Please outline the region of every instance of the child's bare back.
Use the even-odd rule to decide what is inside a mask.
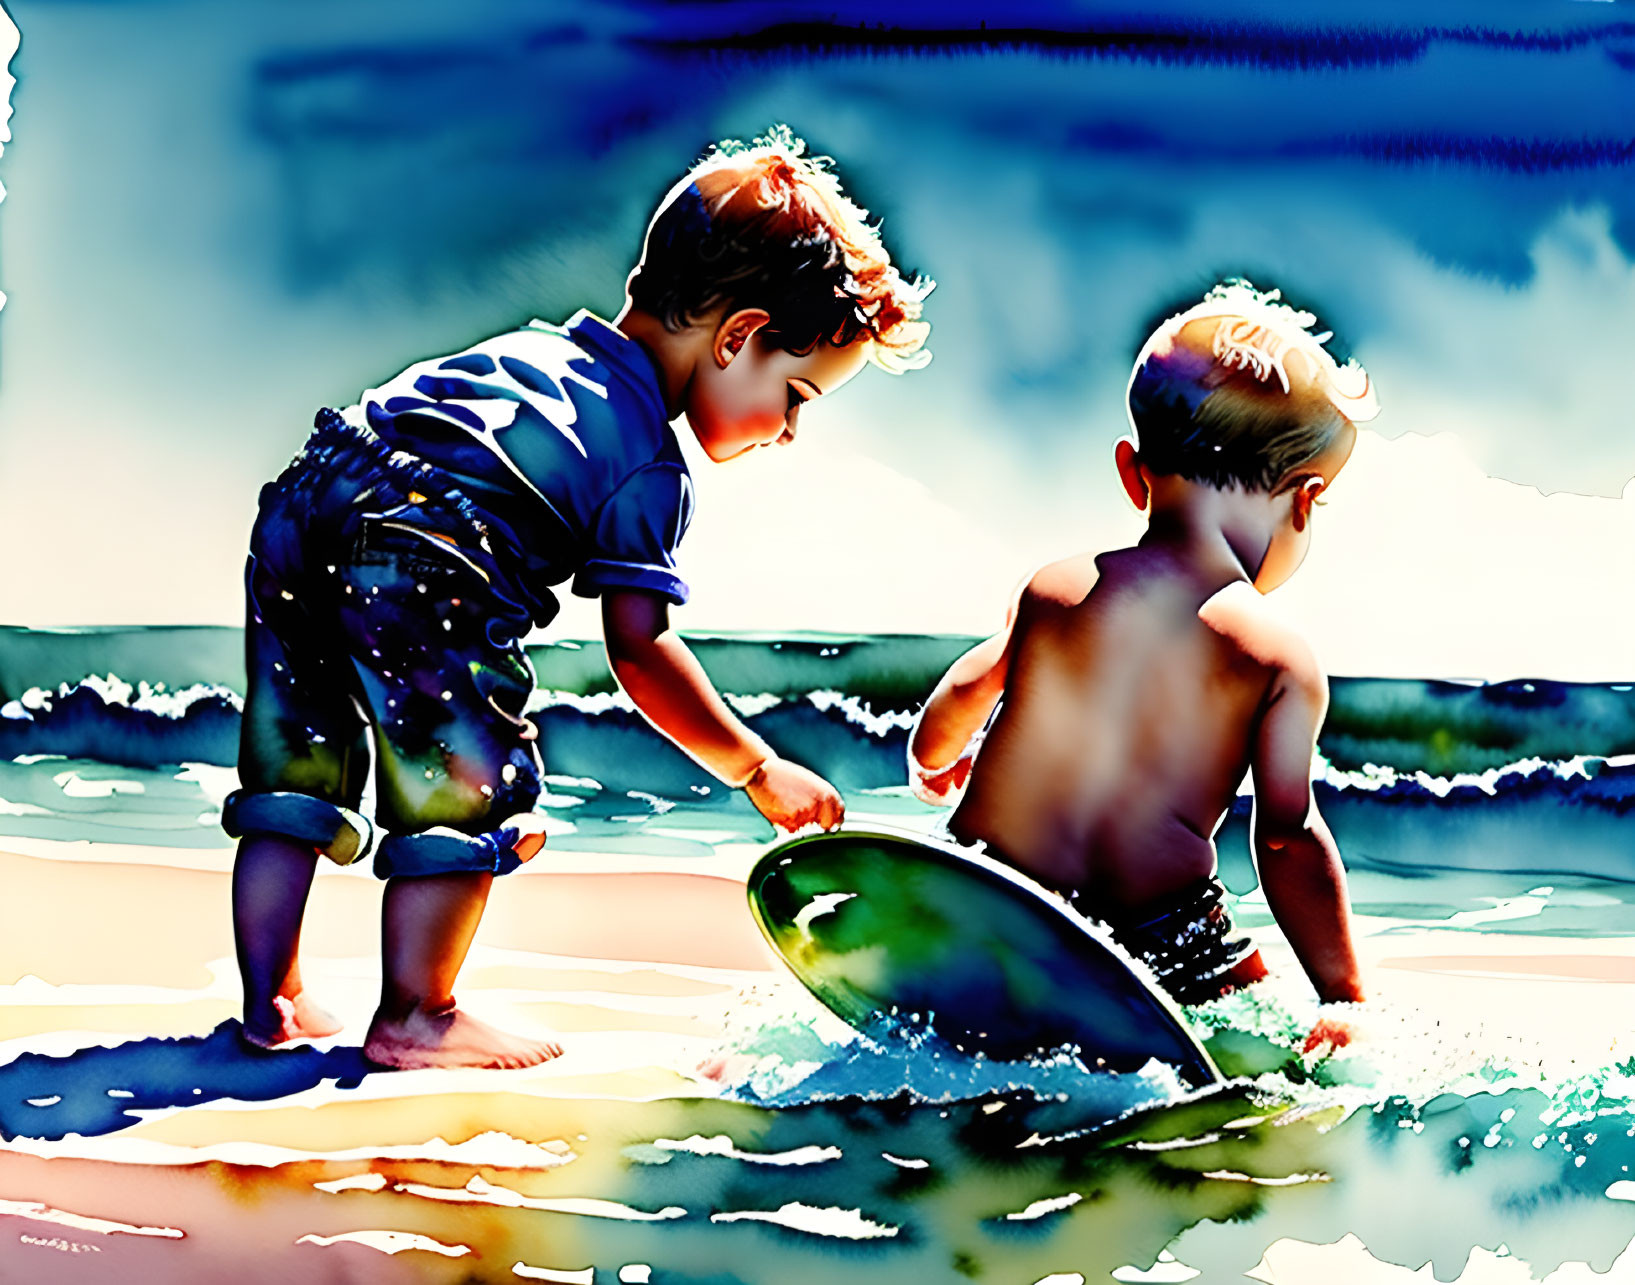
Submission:
[[[1215,872],[1213,835],[1250,766],[1256,724],[1291,651],[1243,583],[1212,594],[1165,553],[1135,548],[1054,563],[1033,578],[1018,605],[1003,706],[983,746],[982,763],[949,827],[958,838],[986,838],[1021,868],[1050,886],[1082,892],[1094,904],[1134,910],[1166,900]]]
[[[1236,284],[1160,327],[1139,357],[1128,396],[1135,437],[1120,441],[1114,455],[1125,491],[1149,522],[1137,546],[1058,562],[1035,574],[1019,595],[1004,629],[956,661],[931,696],[910,741],[910,760],[922,796],[946,800],[966,788],[949,829],[1064,895],[1150,966],[1175,998],[1194,1003],[1265,975],[1257,950],[1232,930],[1215,870],[1213,837],[1247,772],[1255,785],[1254,849],[1267,902],[1322,999],[1361,998],[1341,862],[1311,793],[1310,768],[1327,697],[1326,680],[1303,640],[1269,614],[1260,596],[1292,576],[1307,552],[1314,507],[1348,460],[1360,421],[1377,409],[1361,369],[1337,366],[1307,329],[1310,319]]]

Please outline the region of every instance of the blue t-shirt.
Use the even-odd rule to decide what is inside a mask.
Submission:
[[[365,393],[355,411],[385,443],[431,462],[451,476],[517,560],[520,581],[545,600],[555,601],[538,589],[573,578],[572,592],[592,598],[611,588],[641,589],[683,604],[689,589],[676,570],[675,551],[692,517],[692,481],[666,416],[658,369],[645,349],[608,323],[583,310],[561,328],[540,322],[487,340],[459,353],[418,363],[384,385]]]

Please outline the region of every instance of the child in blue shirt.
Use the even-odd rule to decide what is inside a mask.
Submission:
[[[244,1037],[263,1048],[340,1029],[304,992],[297,957],[301,921],[319,853],[346,864],[375,849],[374,872],[385,879],[382,995],[363,1052],[383,1067],[526,1066],[558,1054],[557,1043],[507,1035],[457,1009],[451,993],[495,876],[513,870],[542,847],[538,732],[523,712],[534,678],[520,639],[556,614],[555,586],[600,599],[610,666],[637,707],[661,731],[781,828],[839,825],[843,803],[829,782],[778,756],[732,714],[669,624],[668,611],[688,598],[674,555],[692,517],[693,487],[670,421],[682,416],[714,462],[796,437],[802,405],[845,384],[868,360],[895,371],[927,361],[919,304],[929,287],[900,276],[863,211],[845,197],[827,166],[781,129],[750,147],[722,144],[669,190],[652,221],[621,314],[611,323],[582,311],[562,327],[533,323],[455,354],[418,363],[342,412],[323,410],[301,455],[262,494],[247,567],[247,690],[240,754],[241,789],[228,798],[222,824],[241,840],[232,883],[235,934],[244,987]],[[357,811],[371,769],[382,841]]]

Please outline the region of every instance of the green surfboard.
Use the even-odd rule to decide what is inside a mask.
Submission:
[[[787,840],[757,861],[747,885],[752,912],[766,938],[802,983],[829,1009],[860,1030],[888,1015],[926,1022],[958,1049],[1011,1060],[1069,1045],[1088,1066],[1123,1072],[1137,1070],[1153,1058],[1172,1066],[1187,1083],[1199,1087],[1220,1082],[1221,1075],[1181,1020],[1174,1005],[1103,931],[1023,875],[996,861],[953,846],[885,832],[851,831]]]

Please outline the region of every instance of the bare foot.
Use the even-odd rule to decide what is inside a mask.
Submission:
[[[340,1032],[342,1023],[307,997],[303,991],[291,996],[278,995],[273,998],[269,1011],[253,1014],[247,1007],[240,1034],[245,1041],[260,1048],[272,1049],[296,1040],[321,1038]]]
[[[377,1012],[362,1050],[366,1059],[378,1065],[395,1069],[458,1068],[516,1069],[538,1064],[559,1056],[563,1048],[553,1040],[532,1039],[508,1034],[455,1008],[430,1013],[417,1007],[401,1020],[389,1020]]]

